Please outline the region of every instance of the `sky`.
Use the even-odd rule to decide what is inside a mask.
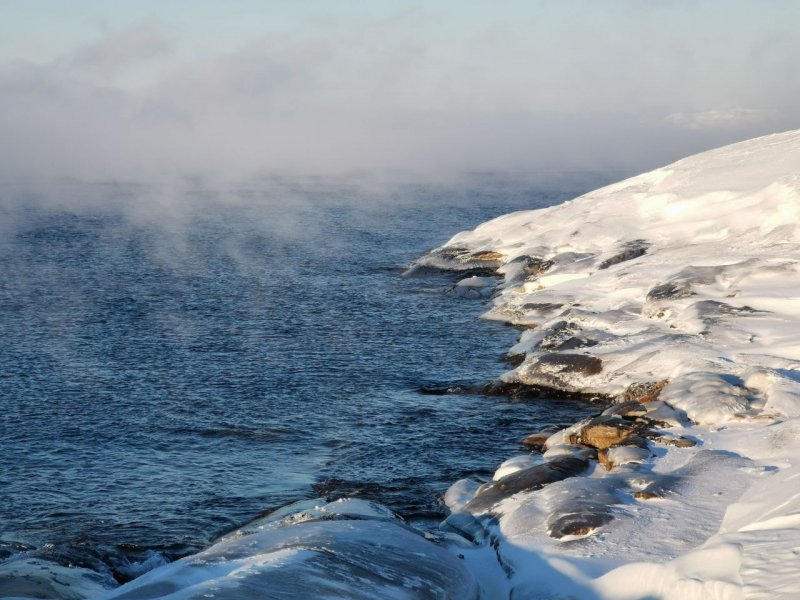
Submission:
[[[449,177],[478,172],[518,173],[581,170],[646,171],[689,154],[750,137],[800,127],[800,2],[789,0],[598,0],[390,1],[175,0],[120,2],[101,0],[0,0],[0,180],[68,178],[93,181],[147,181],[191,176],[237,178],[268,174],[343,176],[378,173],[411,178]]]

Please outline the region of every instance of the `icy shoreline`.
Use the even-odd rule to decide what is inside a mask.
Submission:
[[[609,395],[630,403],[616,415],[539,437],[545,463],[517,471],[505,464],[504,477],[474,494],[475,485],[459,481],[451,522],[456,530],[471,516],[483,524],[508,572],[512,598],[701,598],[796,597],[800,592],[800,569],[793,566],[800,541],[800,458],[800,228],[800,132],[794,131],[751,140],[684,159],[672,165],[611,185],[554,208],[509,214],[457,235],[417,263],[417,268],[494,269],[503,277],[486,317],[527,328],[510,352],[522,361],[502,378],[503,382]],[[584,462],[561,473],[565,457]],[[486,290],[474,277],[462,288]]]
[[[601,415],[564,428],[534,432],[524,441],[531,451],[511,457],[498,468],[493,482],[456,481],[444,498],[452,513],[433,536],[413,530],[384,508],[360,500],[312,501],[293,505],[225,536],[207,550],[155,569],[117,589],[91,572],[49,565],[11,565],[25,570],[2,595],[27,596],[46,593],[63,598],[252,598],[268,589],[276,598],[318,595],[347,598],[562,598],[630,600],[646,598],[794,598],[800,595],[800,570],[795,566],[800,536],[800,254],[800,130],[753,140],[698,155],[601,189],[555,207],[509,214],[457,235],[411,267],[463,271],[464,277],[450,292],[460,298],[492,298],[486,317],[521,327],[520,341],[508,351],[517,366],[502,376],[501,388],[542,387],[570,394],[598,394],[618,401]]]

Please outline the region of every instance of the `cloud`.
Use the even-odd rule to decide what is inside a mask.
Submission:
[[[273,28],[222,52],[212,40],[188,53],[173,29],[151,20],[106,33],[51,60],[0,62],[0,180],[67,176],[80,179],[150,181],[189,176],[245,178],[261,174],[330,175],[380,173],[410,177],[450,177],[469,171],[646,170],[693,152],[763,133],[800,126],[797,79],[786,77],[786,62],[779,58],[800,46],[792,31],[781,37],[753,34],[735,44],[736,55],[693,47],[662,22],[677,17],[667,10],[599,13],[592,3],[579,3],[593,14],[559,9],[559,3],[538,3],[551,11],[528,10],[527,20],[509,10],[496,16],[432,15],[429,8],[403,12],[397,18],[313,19],[295,27]],[[686,106],[741,106],[746,108],[685,111]],[[720,24],[708,34],[731,36]],[[742,77],[739,66],[747,64],[748,77]],[[591,15],[603,20],[603,27],[596,27]],[[769,52],[759,49],[770,38]]]
[[[732,109],[717,109],[695,112],[679,112],[668,115],[665,119],[674,126],[691,130],[725,129],[764,123],[779,118],[779,113],[774,110],[747,108],[736,108]]]
[[[88,44],[66,55],[59,61],[60,65],[79,70],[93,71],[106,76],[112,75],[127,67],[167,55],[173,50],[173,44],[164,34],[160,26],[154,21],[146,21],[116,32],[110,32],[97,42]]]

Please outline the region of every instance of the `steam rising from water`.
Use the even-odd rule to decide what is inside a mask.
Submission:
[[[220,23],[212,26],[207,5],[192,3],[192,14],[165,8],[166,19],[149,17],[146,3],[123,19],[111,8],[88,10],[119,23],[59,44],[63,24],[41,16],[32,23],[21,7],[0,9],[7,31],[0,50],[15,58],[0,61],[0,180],[68,176],[86,180],[175,181],[187,175],[241,180],[257,174],[326,175],[377,173],[393,178],[446,177],[470,171],[579,169],[640,171],[699,150],[759,134],[798,126],[798,77],[792,77],[800,44],[794,25],[799,17],[797,4],[774,2],[767,6],[725,2],[669,3],[644,9],[640,3],[570,2],[505,3],[501,6],[426,7],[388,2],[356,10],[343,5],[338,12],[312,3],[304,10],[279,7],[216,13]],[[44,49],[34,53],[20,29],[40,38]],[[239,39],[224,30],[242,31]]]

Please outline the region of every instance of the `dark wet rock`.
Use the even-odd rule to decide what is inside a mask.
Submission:
[[[549,374],[574,373],[589,376],[599,374],[602,370],[602,361],[598,357],[583,354],[563,353],[549,353],[539,356],[535,366]]]
[[[567,390],[559,387],[526,383],[519,381],[503,381],[497,380],[477,389],[469,388],[461,388],[460,393],[478,393],[490,396],[506,396],[514,399],[537,398],[560,399],[574,399],[592,403],[597,402],[607,402],[608,398],[598,394]]]
[[[614,265],[640,257],[646,254],[649,244],[643,240],[634,240],[623,245],[623,250],[617,254],[601,262],[597,269],[601,270],[606,269]]]
[[[619,416],[625,418],[634,418],[641,417],[647,414],[647,410],[644,405],[637,401],[628,401],[617,404],[615,404],[603,411],[602,415]]]
[[[444,273],[451,273],[460,277],[478,276],[479,277],[497,277],[497,268],[492,267],[454,265],[442,265],[414,264],[401,274],[403,278],[419,278],[433,276],[438,276]]]
[[[660,381],[648,382],[638,382],[630,385],[624,393],[621,399],[625,402],[629,402],[634,401],[640,403],[646,403],[651,402],[657,399],[663,389],[669,381],[665,379]]]
[[[473,500],[466,505],[464,511],[475,513],[486,511],[505,499],[517,493],[537,490],[551,483],[575,476],[583,472],[588,466],[588,460],[578,458],[570,456],[563,456],[527,469],[521,470],[506,476],[484,487]]]
[[[514,367],[521,365],[524,361],[526,357],[526,353],[522,353],[514,354],[507,353],[502,356],[502,360],[508,364]]]
[[[571,436],[570,442],[591,446],[598,449],[603,449],[622,444],[626,440],[638,434],[643,428],[642,424],[629,421],[618,416],[602,415],[591,420],[578,433]]]

